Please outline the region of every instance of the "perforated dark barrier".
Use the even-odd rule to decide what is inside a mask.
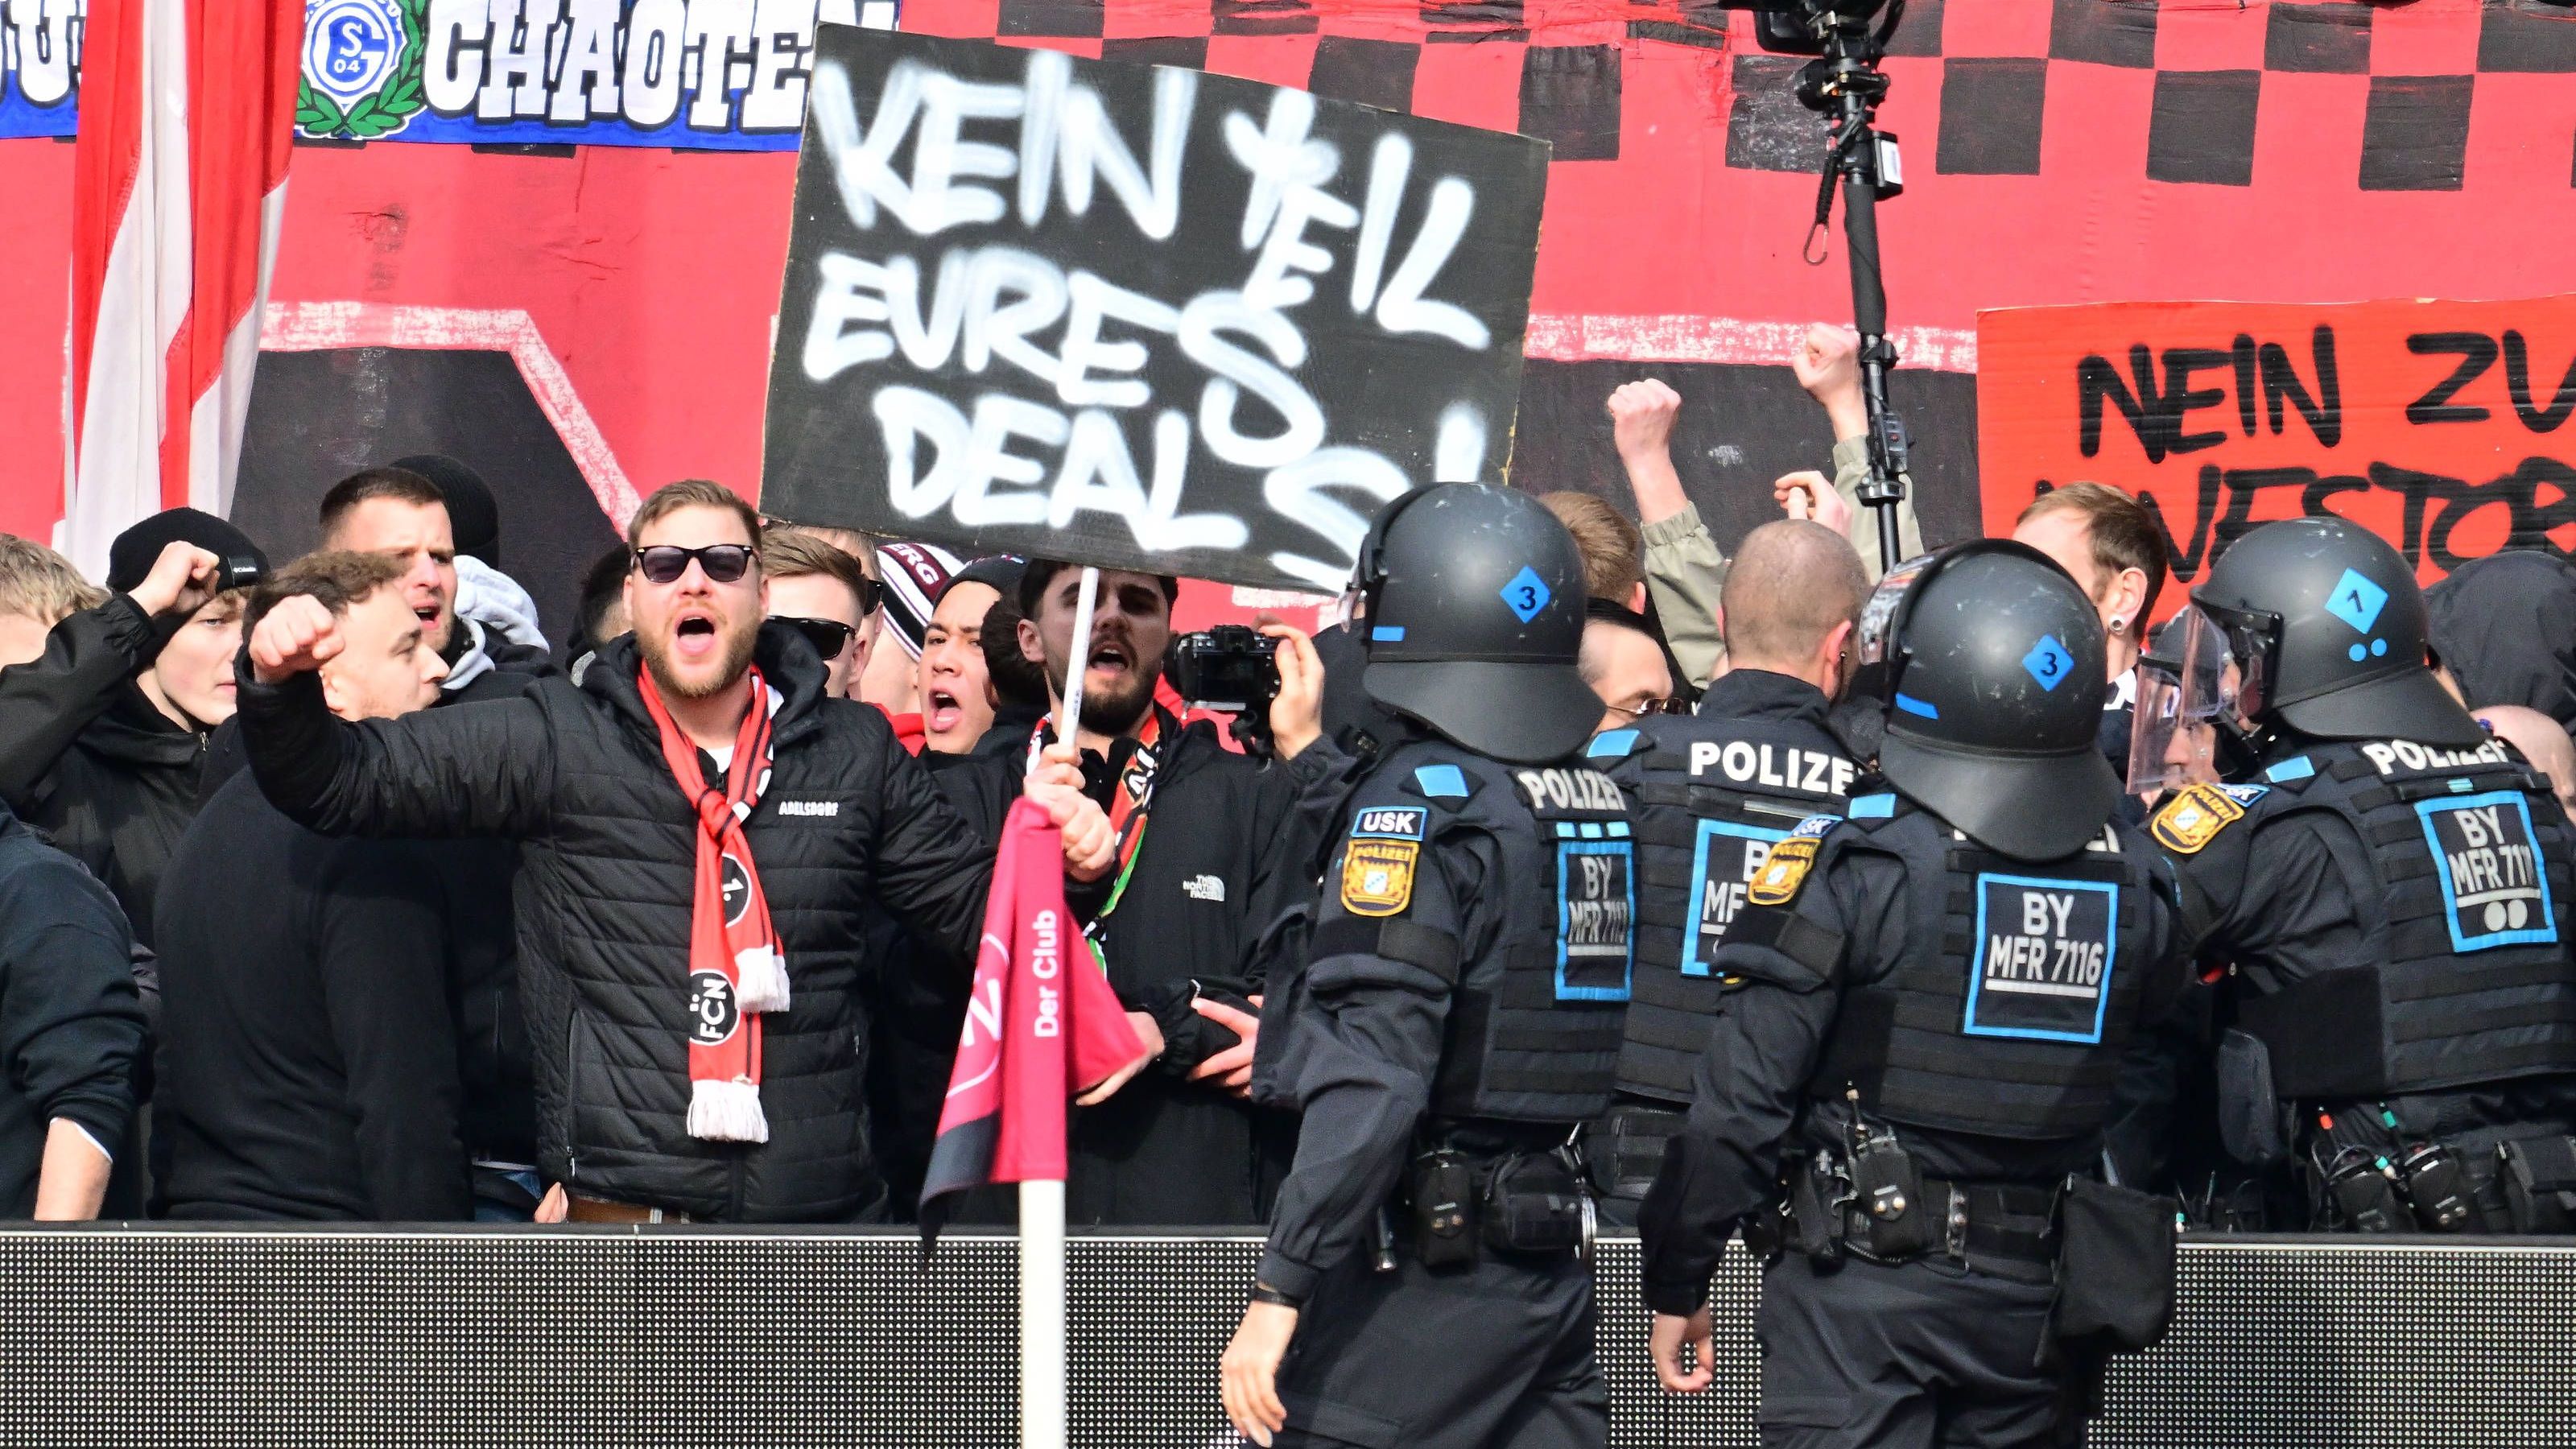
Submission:
[[[1014,1240],[951,1235],[926,1271],[906,1234],[678,1229],[307,1233],[217,1230],[14,1230],[0,1233],[0,1444],[186,1446],[495,1444],[871,1446],[875,1449],[997,1449],[1016,1436]],[[2180,1320],[2165,1346],[2116,1366],[2094,1446],[2562,1446],[2576,1433],[2576,1245],[2340,1244],[2264,1239],[2185,1247]],[[1215,1404],[1215,1362],[1241,1306],[1258,1245],[1238,1237],[1077,1237],[1071,1260],[1073,1442],[1088,1449],[1214,1449],[1235,1443]],[[1755,1272],[1731,1257],[1717,1285],[1719,1379],[1709,1395],[1678,1401],[1655,1391],[1644,1360],[1634,1241],[1612,1240],[1600,1255],[1603,1351],[1618,1446],[1753,1445]]]

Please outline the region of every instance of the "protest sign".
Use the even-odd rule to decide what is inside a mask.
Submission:
[[[776,515],[990,552],[1007,551],[1252,585],[1332,591],[1346,579],[1370,515],[1389,498],[1436,481],[1500,481],[1508,460],[1548,150],[1545,144],[1190,70],[1083,61],[1048,51],[825,27],[819,39],[769,386],[761,504]]]
[[[2399,549],[2428,584],[2464,561],[2511,547],[2570,553],[2576,538],[2576,350],[2576,296],[2505,302],[2384,301],[2318,306],[2218,303],[2133,303],[1994,311],[1979,316],[1981,492],[1986,532],[2001,535],[2043,487],[2092,478],[2137,495],[2166,532],[2176,580],[2187,586],[2245,531],[2280,518],[2334,514],[2371,528]],[[2167,586],[2158,616],[2180,607],[2183,589]]]

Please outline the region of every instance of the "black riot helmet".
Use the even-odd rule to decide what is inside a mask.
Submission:
[[[1879,770],[1893,787],[1980,844],[2007,856],[2033,862],[2059,859],[2084,846],[2107,822],[2122,790],[2096,743],[2107,687],[2105,645],[2096,609],[2077,584],[2046,556],[2021,543],[1985,539],[1919,557],[1887,575],[1863,610],[1858,630],[1861,669],[1854,686],[1879,697],[1887,718]]]
[[[1399,497],[1380,512],[1361,548],[1354,583],[1368,603],[1364,625],[1369,661],[1361,679],[1367,695],[1467,749],[1510,763],[1540,763],[1564,758],[1591,736],[1603,716],[1603,705],[1577,671],[1587,597],[1580,554],[1560,522],[1532,497],[1511,489],[1477,484],[1441,484]]]
[[[2413,572],[2394,548],[2368,531],[2339,518],[2309,518],[2265,524],[2230,545],[2191,597],[2222,637],[2233,672],[2233,712],[2244,727],[2257,731],[2283,725],[2305,736],[2331,739],[2393,737],[2442,746],[2475,747],[2487,738],[2480,724],[2442,688],[2426,665],[2427,611]]]

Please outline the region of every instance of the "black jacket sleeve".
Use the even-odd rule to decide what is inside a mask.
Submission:
[[[543,707],[527,697],[422,710],[396,719],[345,722],[328,712],[317,676],[303,673],[272,686],[257,683],[245,652],[236,666],[238,711],[250,764],[264,795],[291,819],[323,834],[389,836],[531,835],[541,832],[550,814],[556,751]]]
[[[880,753],[885,762],[873,855],[879,902],[919,936],[959,962],[973,962],[980,937],[995,852],[987,838],[958,814],[929,773],[897,743],[879,715]]]
[[[157,656],[161,641],[150,620],[128,595],[118,594],[100,607],[68,615],[49,632],[45,654],[34,661],[0,670],[0,796],[16,811],[29,809],[35,791],[76,737],[114,701],[115,691]]]
[[[1259,1010],[1249,998],[1264,995],[1272,951],[1269,933],[1281,917],[1313,892],[1313,878],[1306,866],[1312,844],[1297,837],[1296,784],[1277,765],[1243,773],[1222,821],[1207,825],[1239,833],[1248,844],[1248,877],[1241,885],[1243,904],[1235,958],[1194,962],[1195,996],[1185,981],[1166,991],[1145,993],[1130,1006],[1154,1014],[1166,1046],[1154,1069],[1183,1079],[1212,1056],[1235,1047],[1243,1040],[1235,1031],[1200,1013],[1193,1003],[1200,996],[1257,1017]]]
[[[1905,907],[1902,865],[1890,859],[1855,853],[1828,856],[1796,898],[1782,907],[1747,906],[1711,962],[1714,972],[1741,981],[1725,995],[1694,1073],[1693,1099],[1686,1130],[1667,1144],[1665,1161],[1639,1212],[1644,1300],[1656,1313],[1689,1313],[1703,1304],[1729,1235],[1740,1220],[1772,1201],[1778,1189],[1780,1144],[1792,1128],[1839,1005],[1839,984],[1851,960],[1868,953],[1880,932],[1902,929]],[[1839,959],[1823,967],[1741,939],[1753,918],[1772,910],[1796,914],[1839,941]]]
[[[1277,1195],[1259,1281],[1295,1298],[1309,1294],[1320,1275],[1358,1250],[1376,1209],[1390,1200],[1416,1129],[1428,1111],[1451,1001],[1451,982],[1421,966],[1368,952],[1323,955],[1309,966],[1278,1070],[1303,1112],[1295,1160]],[[1458,939],[1461,960],[1472,960],[1491,947],[1492,912],[1475,908],[1501,873],[1494,843],[1480,832],[1460,831],[1423,850],[1406,919]],[[1327,900],[1328,920],[1339,902]]]
[[[2367,915],[2357,903],[2374,887],[2367,873],[2368,849],[2345,820],[2323,810],[2302,810],[2229,827],[2251,834],[2240,860],[2241,877],[2206,944],[2213,953],[2236,964],[2266,990],[2279,990],[2325,970],[2370,963],[2361,923]],[[2179,863],[2184,871],[2204,879],[2229,865],[2214,849]]]
[[[470,1178],[457,1122],[462,1099],[455,1028],[447,995],[448,937],[437,868],[416,849],[374,842],[348,842],[333,852],[331,868],[315,883],[320,973],[327,1019],[344,1068],[361,1180],[375,1220],[413,1223],[471,1218]]]
[[[119,1150],[134,1104],[134,1081],[144,1037],[143,1012],[130,965],[130,931],[109,892],[70,858],[47,849],[13,855],[13,866],[0,881],[0,1067],[43,1119],[73,1120],[112,1153]]]
[[[1365,773],[1366,762],[1344,751],[1329,735],[1320,738],[1294,757],[1275,766],[1284,772],[1294,793],[1290,808],[1297,838],[1304,851],[1294,863],[1309,878],[1321,868],[1320,853],[1337,827],[1341,809]]]
[[[1008,808],[1019,797],[1021,776],[1017,760],[1010,756],[946,755],[924,755],[918,760],[950,807],[976,830],[987,852],[996,850]]]

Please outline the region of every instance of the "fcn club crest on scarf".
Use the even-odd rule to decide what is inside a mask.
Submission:
[[[422,107],[427,0],[308,0],[301,83],[297,94],[296,127],[304,135],[368,140],[399,132]]]

